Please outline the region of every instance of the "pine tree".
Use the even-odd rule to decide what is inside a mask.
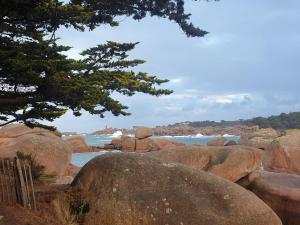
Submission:
[[[73,0],[69,1],[49,0],[0,0],[0,116],[1,126],[17,121],[22,122],[31,127],[36,126],[51,128],[43,125],[38,122],[44,120],[52,121],[61,116],[68,110],[72,110],[75,116],[80,116],[83,110],[103,117],[105,112],[110,112],[114,115],[128,115],[127,107],[112,97],[112,93],[116,92],[124,95],[131,96],[138,92],[144,93],[156,96],[172,94],[171,90],[158,88],[159,85],[168,81],[143,72],[136,73],[131,71],[131,68],[143,63],[143,60],[128,60],[128,52],[133,49],[138,43],[123,43],[109,42],[86,50],[81,53],[82,58],[78,60],[68,58],[65,54],[71,47],[59,45],[54,33],[60,28],[73,28],[79,31],[92,30],[99,26],[106,24],[113,26],[119,26],[116,17],[124,15],[131,17],[135,20],[140,20],[148,16],[154,16],[166,18],[177,23],[188,37],[202,37],[208,33],[196,27],[189,22],[190,14],[186,14],[184,10],[184,0],[150,0],[146,1],[136,0]]]

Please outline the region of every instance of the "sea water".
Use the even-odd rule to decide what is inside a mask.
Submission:
[[[190,136],[155,136],[151,138],[164,138],[175,142],[182,143],[187,145],[198,144],[205,145],[210,141],[222,136],[205,136],[198,134],[200,135]],[[109,135],[100,135],[102,136],[95,135],[91,135],[85,134],[87,135],[82,135],[85,139],[86,143],[91,146],[95,146],[102,147],[106,144],[110,143],[112,139],[120,136],[119,134]],[[72,164],[82,167],[84,165],[93,158],[95,157],[106,153],[106,151],[99,151],[101,152],[81,153],[74,153],[72,156]],[[230,135],[226,135],[224,136],[225,140],[225,144],[226,143],[231,140],[232,140],[238,143],[240,138],[237,136]]]

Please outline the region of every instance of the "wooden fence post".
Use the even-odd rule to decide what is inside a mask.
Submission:
[[[18,177],[18,172],[16,164],[16,159],[14,159],[13,164],[14,173],[15,179],[16,193],[17,201],[18,203],[22,203],[22,198],[20,190],[20,183]]]
[[[27,205],[30,209],[31,207],[31,202],[29,192],[28,179],[26,167],[26,163],[23,164],[23,165],[25,180],[26,193],[27,201]]]
[[[6,160],[8,175],[10,190],[11,202],[12,204],[16,203],[14,189],[15,191],[15,186],[13,180],[14,178],[12,173],[12,169],[11,160],[9,159],[7,160]]]
[[[27,201],[26,190],[24,178],[23,176],[21,164],[19,159],[17,157],[16,160],[16,164],[19,177],[21,189],[21,194],[23,206],[26,207],[27,205]]]
[[[1,167],[2,161],[0,158],[0,176],[1,190],[1,201],[4,202],[5,202],[5,193],[4,188],[5,190],[4,183],[4,178],[3,171],[1,171]]]
[[[2,190],[7,193],[3,194],[7,196],[6,197],[7,202],[5,203],[10,203],[9,187],[8,185],[9,185],[7,181],[6,171],[5,166],[5,162],[3,159],[2,161],[3,177],[5,187],[6,191]]]
[[[31,187],[32,195],[33,203],[33,207],[36,211],[37,209],[36,201],[35,197],[35,193],[33,183],[31,168],[32,167],[28,166],[29,172],[29,176]]]

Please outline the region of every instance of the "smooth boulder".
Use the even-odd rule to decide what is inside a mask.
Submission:
[[[300,176],[296,175],[289,174],[283,173],[278,173],[263,171],[257,171],[249,176],[248,181],[249,184],[248,189],[253,192],[274,210],[276,214],[280,217],[284,225],[300,225]]]
[[[174,148],[166,150],[154,152],[146,153],[151,157],[159,159],[183,164],[189,167],[199,169],[205,170],[216,175],[224,178],[233,182],[235,182],[242,178],[246,176],[257,169],[261,164],[263,157],[263,153],[261,150],[249,147],[243,146],[214,147],[197,146],[182,146]]]
[[[275,130],[271,128],[267,128],[263,129],[259,129],[258,131],[251,133],[242,134],[241,136],[240,143],[243,145],[249,146],[265,150],[268,146],[268,145],[272,143],[272,141],[279,137],[279,133]]]
[[[44,134],[42,133],[51,134],[60,137],[63,135],[58,131],[57,130],[53,131],[50,132],[49,130],[41,128],[36,127],[34,128],[30,128],[27,126],[23,124],[10,124],[0,128],[0,138],[16,138],[23,135],[28,134]]]
[[[190,146],[192,147],[186,146],[180,146],[182,147],[178,147],[175,149],[171,149],[160,151],[151,152],[147,153],[147,156],[166,161],[179,163],[194,169],[201,169],[201,170],[205,169],[209,166],[210,160],[210,155],[208,150],[204,149],[200,149],[196,147]]]
[[[92,147],[87,145],[86,141],[85,140],[82,136],[76,135],[71,137],[66,140],[70,145],[72,149],[73,153],[79,153],[90,152],[92,151]]]
[[[254,148],[245,146],[235,145],[237,146],[219,147],[209,147],[207,148],[210,154],[211,158],[209,167],[208,171],[218,176],[220,176],[233,182],[235,182],[242,178],[246,176],[257,169],[261,164],[263,160],[264,153],[259,149]]]
[[[101,155],[93,159],[83,167],[72,183],[73,192],[80,193],[80,198],[90,206],[89,210],[84,219],[84,225],[97,225],[101,224],[110,225],[164,225],[168,224],[193,225],[282,225],[281,221],[271,209],[256,196],[242,187],[206,172],[189,168],[181,165],[162,161],[140,154],[133,153],[129,154],[119,153]]]
[[[266,170],[271,171],[278,172],[282,172],[296,174],[300,175],[300,131],[296,130],[288,133],[284,136],[282,136],[273,141],[265,150],[266,154],[266,158],[264,161],[263,165]]]
[[[6,127],[1,128],[2,133],[11,134],[9,137],[7,134],[6,138],[0,138],[0,158],[10,158],[15,157],[18,151],[26,154],[30,154],[37,162],[45,167],[45,173],[52,176],[56,177],[60,177],[64,175],[71,160],[72,151],[70,145],[52,132],[45,130],[42,132],[36,132],[32,129],[27,127],[22,127],[22,132],[18,134],[20,127],[18,126],[14,126],[15,131],[17,135],[13,135],[13,131],[12,126],[8,127],[9,132],[6,132]],[[31,130],[34,133],[30,133]]]

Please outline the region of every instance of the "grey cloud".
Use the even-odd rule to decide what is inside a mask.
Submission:
[[[163,87],[172,88],[176,92],[171,96],[156,98],[140,94],[131,98],[119,97],[120,101],[129,105],[132,116],[116,118],[110,115],[103,119],[86,114],[80,118],[75,119],[69,114],[58,120],[54,123],[62,130],[90,131],[102,128],[106,125],[117,127],[130,127],[137,124],[142,124],[151,126],[189,120],[213,120],[250,118],[256,116],[266,116],[283,112],[296,111],[300,110],[300,103],[298,99],[300,78],[299,74],[300,68],[299,60],[300,56],[300,31],[298,27],[300,20],[300,2],[296,0],[263,0],[242,1],[230,0],[222,0],[218,2],[188,2],[186,9],[192,13],[192,21],[211,33],[203,39],[195,38],[186,38],[176,25],[166,20],[154,18],[147,18],[139,23],[126,19],[119,28],[102,27],[91,33],[83,33],[61,30],[57,36],[62,36],[61,42],[75,46],[69,56],[78,57],[77,52],[107,40],[141,42],[131,54],[131,58],[142,58],[148,62],[144,65],[140,66],[135,70],[146,71],[172,81]]]

